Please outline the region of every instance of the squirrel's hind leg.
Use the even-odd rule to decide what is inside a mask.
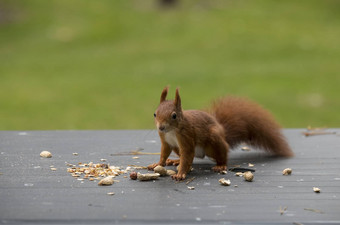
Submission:
[[[218,135],[214,136],[213,135],[213,140],[209,143],[211,143],[206,149],[206,153],[208,157],[210,157],[216,161],[216,166],[212,167],[212,170],[216,172],[219,172],[227,170],[227,164],[228,156],[229,146],[222,136]]]

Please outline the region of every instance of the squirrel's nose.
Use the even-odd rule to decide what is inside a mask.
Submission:
[[[160,127],[158,128],[160,131],[164,131],[165,130],[165,126],[164,125],[160,125],[162,126],[158,126]]]

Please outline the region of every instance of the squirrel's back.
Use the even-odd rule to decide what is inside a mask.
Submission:
[[[246,99],[234,97],[227,97],[215,101],[210,112],[224,128],[225,132],[225,138],[228,144],[232,147],[234,147],[243,142],[248,144],[265,150],[279,156],[284,156],[286,157],[293,156],[293,153],[281,132],[280,126],[275,120],[270,113],[257,104]]]

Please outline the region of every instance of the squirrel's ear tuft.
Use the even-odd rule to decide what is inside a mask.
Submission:
[[[179,88],[176,88],[176,91],[174,103],[179,110],[181,107],[181,99],[179,93]]]
[[[165,87],[162,92],[161,94],[160,103],[161,103],[166,100],[167,95],[168,91],[168,87]]]

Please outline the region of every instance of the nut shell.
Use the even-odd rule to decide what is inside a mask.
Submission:
[[[113,178],[110,176],[108,177],[106,177],[100,180],[98,183],[99,186],[103,186],[112,185],[114,182]]]
[[[158,173],[149,173],[145,174],[137,173],[137,179],[141,181],[147,181],[159,179],[157,178],[161,175]]]
[[[167,170],[167,175],[171,176],[176,174],[177,173],[173,170]]]
[[[221,178],[220,180],[219,178],[219,183],[224,186],[230,186],[231,182],[229,179],[227,181],[225,178]]]
[[[161,177],[162,176],[166,176],[167,174],[167,170],[162,166],[159,165],[155,167],[154,170],[155,173],[159,173]]]

